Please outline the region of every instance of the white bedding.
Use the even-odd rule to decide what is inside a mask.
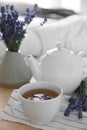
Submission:
[[[41,46],[40,45],[39,51],[41,48],[41,54],[45,53],[48,49],[50,49],[55,48],[58,41],[61,40],[64,47],[74,51],[76,54],[80,51],[87,51],[87,17],[82,15],[74,15],[70,16],[64,19],[60,20],[55,23],[48,24],[42,27],[38,28],[35,30],[33,30],[33,31],[38,39]],[[34,40],[33,38],[32,41]],[[35,43],[36,45],[36,42]]]
[[[40,21],[42,21],[42,18],[35,18],[33,22],[29,25],[26,36],[22,42],[20,49],[21,52],[23,56],[25,56],[31,54],[34,56],[39,57],[49,49],[55,48],[58,40],[61,40],[64,47],[72,50],[77,54],[78,52],[82,50],[87,51],[87,18],[86,16],[78,15],[73,15],[71,16],[70,16],[61,20],[48,19],[48,22],[42,27],[39,26]],[[5,47],[4,43],[0,40],[0,58],[2,58],[2,57],[5,52],[6,47]]]

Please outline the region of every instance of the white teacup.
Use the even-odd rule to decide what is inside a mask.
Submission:
[[[33,83],[30,83],[26,84],[19,88],[18,94],[19,98],[20,103],[21,101],[21,106],[23,109],[24,113],[29,119],[32,123],[37,124],[46,124],[52,120],[55,116],[59,109],[60,104],[63,93],[63,90],[58,86],[54,84],[46,82],[37,82]],[[23,94],[28,91],[36,89],[40,89],[43,88],[48,89],[56,91],[59,95],[57,97],[47,100],[43,100],[43,101],[41,100],[37,101],[36,99],[35,101],[33,100],[27,99],[23,97]]]

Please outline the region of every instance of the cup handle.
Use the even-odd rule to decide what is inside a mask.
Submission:
[[[21,102],[19,101],[14,101],[12,105],[11,110],[15,117],[19,117],[21,119],[26,119],[26,117],[21,106]]]
[[[82,68],[83,74],[82,79],[83,81],[86,77],[87,79],[87,52],[85,53],[86,52],[82,53],[81,57],[82,55],[82,64],[83,70]]]

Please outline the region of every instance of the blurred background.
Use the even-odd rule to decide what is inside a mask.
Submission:
[[[62,8],[69,9],[73,10],[77,12],[86,13],[87,11],[87,0],[18,0],[21,1],[27,1],[32,4],[36,3],[41,7],[46,9],[50,8],[48,9],[55,9]]]

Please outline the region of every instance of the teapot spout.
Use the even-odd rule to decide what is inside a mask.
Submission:
[[[26,59],[30,67],[33,77],[38,81],[40,81],[42,76],[42,71],[41,67],[34,57],[31,55],[30,55],[26,57]]]

